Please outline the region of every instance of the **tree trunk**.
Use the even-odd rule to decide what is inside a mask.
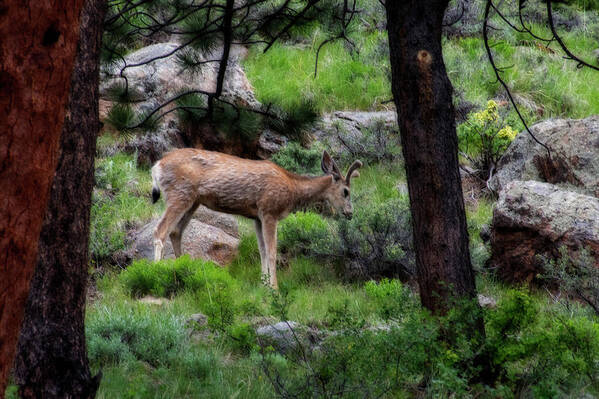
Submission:
[[[0,113],[0,319],[0,396],[4,395],[9,372],[13,364],[13,359],[29,287],[37,256],[37,243],[44,218],[50,187],[58,158],[59,140],[64,118],[70,79],[74,63],[78,36],[78,22],[83,0],[60,1],[44,0],[31,1],[15,0],[4,0],[0,7]]]
[[[392,78],[392,91],[397,109],[411,205],[418,280],[422,305],[437,314],[443,314],[451,307],[453,298],[474,298],[476,293],[475,282],[469,252],[469,244],[463,197],[458,166],[458,144],[455,126],[455,114],[452,102],[452,86],[447,76],[442,54],[441,38],[443,16],[449,0],[425,0],[399,1],[387,0],[386,4]]]
[[[105,0],[88,0],[82,10],[80,22],[80,37],[76,61],[72,76],[70,97],[60,142],[61,152],[40,237],[37,265],[31,284],[15,362],[15,375],[21,398],[94,398],[101,376],[91,377],[85,343],[84,314],[88,273],[88,249],[91,197],[94,181],[94,159],[96,148],[96,140],[100,125],[98,114],[98,99],[99,57],[103,23],[106,7]]]

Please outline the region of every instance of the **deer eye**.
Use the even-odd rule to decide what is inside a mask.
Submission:
[[[348,189],[346,188],[345,187],[343,191],[344,197],[348,197],[350,193]]]

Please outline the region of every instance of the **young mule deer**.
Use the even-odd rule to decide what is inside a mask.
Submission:
[[[325,176],[315,177],[302,176],[289,172],[269,161],[248,160],[221,153],[195,149],[180,149],[169,152],[152,167],[153,189],[153,203],[160,197],[160,190],[164,191],[167,208],[154,233],[155,260],[161,260],[166,237],[170,236],[176,258],[181,255],[181,238],[184,230],[199,205],[203,205],[216,211],[240,215],[254,220],[261,259],[262,274],[273,288],[277,288],[276,269],[277,234],[277,223],[293,211],[315,202],[325,202],[350,219],[353,211],[350,195],[350,178],[359,176],[357,169],[363,165],[358,159],[348,169],[347,175],[343,177],[334,161],[325,150],[323,154],[321,166]]]

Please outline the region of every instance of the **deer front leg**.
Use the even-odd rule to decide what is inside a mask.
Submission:
[[[277,243],[277,219],[270,217],[266,217],[262,219],[262,227],[264,242],[266,259],[267,271],[270,286],[275,289],[278,289],[278,285],[276,275],[276,265]]]
[[[268,270],[267,259],[265,249],[264,238],[263,234],[262,223],[259,219],[255,219],[254,224],[257,240],[260,255],[261,265],[261,276],[268,276]]]

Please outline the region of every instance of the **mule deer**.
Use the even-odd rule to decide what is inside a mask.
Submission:
[[[277,223],[293,211],[315,202],[325,202],[351,219],[353,209],[350,196],[350,178],[359,176],[357,169],[363,165],[358,159],[351,165],[345,177],[342,176],[336,164],[327,152],[323,152],[321,167],[325,175],[318,177],[301,176],[290,172],[269,161],[248,160],[217,152],[189,148],[171,151],[152,167],[153,188],[152,193],[154,203],[160,197],[160,190],[164,191],[167,208],[154,232],[154,260],[162,260],[165,238],[170,236],[175,256],[181,256],[181,239],[183,232],[197,208],[201,204],[216,211],[239,215],[253,219],[261,258],[262,275],[273,288],[277,288],[276,269]]]

